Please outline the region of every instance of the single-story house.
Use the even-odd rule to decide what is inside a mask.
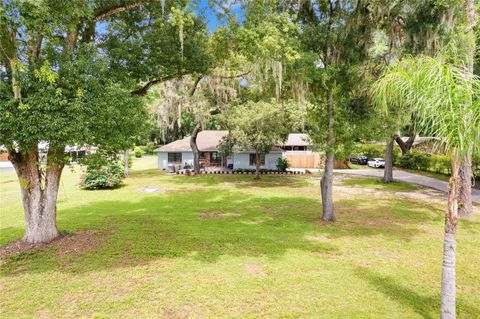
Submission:
[[[219,147],[223,140],[228,134],[228,130],[206,130],[200,132],[197,137],[197,144],[200,154],[200,164],[204,167],[225,167],[230,166],[234,169],[255,169],[255,151],[235,151],[231,156],[224,158],[219,154]],[[181,167],[189,166],[193,166],[193,152],[190,143],[190,137],[186,137],[165,145],[155,150],[158,154],[158,169],[166,170],[169,165],[177,165]],[[276,169],[278,159],[282,157],[282,149],[277,147],[272,149],[269,153],[262,155],[261,162],[261,168],[270,169]]]

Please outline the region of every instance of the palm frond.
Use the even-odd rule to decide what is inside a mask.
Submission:
[[[418,115],[419,127],[429,135],[437,137],[442,147],[448,151],[454,152],[460,155],[480,153],[480,82],[478,78],[470,74],[464,69],[445,62],[440,58],[435,58],[424,56],[418,57],[407,57],[388,68],[382,77],[371,87],[371,98],[373,105],[386,112],[392,107],[408,109]]]

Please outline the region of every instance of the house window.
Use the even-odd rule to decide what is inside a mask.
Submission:
[[[207,153],[205,152],[199,152],[199,159],[201,160],[205,160],[206,158]]]
[[[293,150],[298,151],[305,151],[306,149],[306,147],[304,146],[294,146]]]
[[[213,164],[221,164],[221,156],[217,153],[219,152],[212,152],[211,155],[210,163]]]
[[[254,153],[252,153],[248,155],[250,155],[249,162],[250,162],[249,165],[251,166],[255,166],[256,164],[256,154]],[[265,154],[260,154],[260,165],[265,165]]]
[[[182,163],[182,153],[178,153],[180,152],[176,153],[168,153],[168,163]]]

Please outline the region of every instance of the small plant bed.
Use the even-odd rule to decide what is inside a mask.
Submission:
[[[201,171],[201,174],[224,174],[226,175],[230,174],[235,175],[255,175],[256,170],[252,169],[235,169],[237,170],[229,171]],[[261,171],[260,169],[260,174],[265,175],[294,175],[305,174],[305,172],[301,171],[286,171],[272,170],[262,169]],[[178,171],[174,174],[181,175],[191,175],[193,171],[187,170],[180,170],[182,171]]]

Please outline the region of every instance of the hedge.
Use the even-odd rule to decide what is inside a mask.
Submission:
[[[451,174],[451,164],[450,157],[446,155],[431,154],[412,150],[405,155],[401,155],[401,152],[399,148],[395,146],[394,149],[394,163],[396,166],[408,169],[418,170],[442,174],[449,175]],[[384,158],[385,154],[385,145],[366,144],[362,144],[356,147],[355,155],[363,155],[368,157],[369,159],[377,157]],[[480,179],[480,168],[477,163],[472,164],[474,176],[475,174],[476,179]]]
[[[400,167],[410,169],[419,170],[449,175],[451,174],[451,162],[449,157],[445,155],[438,155],[426,153],[416,151],[412,151],[400,157],[399,157],[395,164]]]

